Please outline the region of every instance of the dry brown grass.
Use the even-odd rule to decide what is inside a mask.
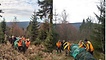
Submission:
[[[0,45],[0,54],[1,52],[0,56],[0,60],[6,59],[7,60],[15,60],[13,59],[18,60],[72,60],[73,58],[69,56],[65,56],[64,53],[64,52],[57,54],[55,49],[53,52],[53,53],[44,52],[45,49],[43,45],[35,46],[36,45],[31,45],[25,53],[26,54],[21,53],[16,50],[15,50],[10,46],[12,45],[8,43],[7,45],[5,44]]]

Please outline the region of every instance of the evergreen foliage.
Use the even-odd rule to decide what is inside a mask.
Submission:
[[[1,23],[0,26],[0,43],[5,43],[7,41],[4,40],[5,36],[6,26],[5,18]]]
[[[40,25],[39,34],[39,36],[38,36],[40,40],[44,41],[45,40],[47,36],[47,32],[49,31],[49,23],[46,19],[45,22]]]
[[[83,21],[80,27],[80,39],[85,39],[86,38],[90,39],[90,37],[92,34],[92,32],[94,28],[94,24],[89,17],[85,20],[84,18]]]
[[[52,52],[55,47],[56,50],[56,42],[58,41],[59,37],[57,36],[59,36],[55,29],[53,27],[52,30],[47,31],[47,36],[44,42],[44,44],[48,52]]]
[[[99,8],[100,14],[100,15],[95,14],[96,18],[97,18],[98,22],[99,23],[95,24],[96,25],[93,33],[95,34],[92,36],[92,39],[94,39],[96,44],[96,49],[105,53],[105,0],[102,1],[100,1],[100,5],[97,6],[98,10]]]
[[[0,43],[4,43],[4,35],[2,29],[1,31],[1,26],[0,29]]]
[[[46,36],[47,36],[45,40],[44,45],[46,46],[47,50],[51,52],[53,47],[53,42],[54,44],[53,40],[54,42],[53,37],[53,31],[52,26],[53,22],[52,24],[53,14],[53,10],[52,12],[53,8],[53,0],[44,0],[42,1],[38,0],[38,3],[41,9],[38,10],[37,15],[37,17],[38,15],[41,19],[45,17],[46,19],[47,17],[50,23],[49,26],[49,30],[47,32],[46,30],[47,34]],[[46,33],[45,33],[45,34],[46,34]]]
[[[53,0],[44,0],[42,1],[38,0],[38,3],[41,9],[38,10],[37,15],[38,16],[42,19],[44,17],[48,18],[49,20],[50,18],[50,23],[52,24],[53,10],[52,12],[53,8]]]
[[[35,11],[31,18],[30,24],[29,24],[28,28],[29,32],[28,30],[29,34],[30,37],[32,42],[35,41],[38,35],[38,26],[37,17],[35,13]]]
[[[53,48],[53,42],[54,44],[53,40],[53,36],[52,31],[51,29],[48,33],[47,31],[47,35],[44,45],[46,46],[46,50],[49,52],[52,52]]]
[[[6,26],[5,17],[1,23],[1,28],[4,34],[5,34],[6,28]]]

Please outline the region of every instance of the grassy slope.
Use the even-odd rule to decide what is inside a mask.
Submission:
[[[64,53],[64,52],[57,54],[55,49],[53,52],[53,53],[44,52],[44,47],[42,45],[38,46],[31,45],[28,50],[27,50],[25,54],[21,53],[23,52],[18,52],[18,51],[13,49],[11,46],[11,44],[7,44],[6,46],[6,44],[2,44],[2,46],[0,43],[0,60],[3,60],[3,58],[8,60],[12,60],[10,59],[15,60],[13,59],[18,60],[73,60],[73,58],[69,56],[65,56]]]
[[[101,53],[97,51],[94,51],[94,56],[97,60],[102,59],[100,60],[105,60],[105,54]]]
[[[65,56],[65,52],[59,53],[57,54],[55,49],[53,52],[53,53],[44,52],[44,46],[43,45],[37,46],[31,45],[28,50],[27,50],[25,54],[24,55],[21,51],[21,53],[16,50],[15,50],[10,46],[12,45],[8,43],[7,45],[0,45],[0,60],[3,60],[3,56],[5,60],[6,59],[9,60],[7,59],[11,60],[9,59],[15,60],[13,59],[18,60],[75,60],[70,56]],[[98,59],[104,60],[104,54],[100,53],[101,52],[94,51],[94,57],[98,60],[100,60]]]

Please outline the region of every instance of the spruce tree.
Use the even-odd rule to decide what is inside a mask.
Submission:
[[[38,13],[37,11],[37,16],[40,16],[41,20],[43,17],[48,17],[46,18],[50,19],[50,23],[52,24],[53,10],[52,12],[53,8],[53,0],[44,0],[42,1],[38,0],[38,3],[41,9],[39,9]]]
[[[46,31],[47,36],[44,42],[44,46],[46,47],[46,51],[51,52],[52,52],[55,47],[56,50],[56,45],[55,45],[58,39],[59,39],[59,35],[58,34],[53,27],[52,30]]]
[[[51,30],[50,29],[48,33],[47,31],[47,37],[46,37],[44,45],[46,46],[46,50],[49,52],[52,52],[53,48],[54,41],[53,38],[53,34]]]
[[[54,43],[53,40],[54,42],[53,37],[53,25],[52,27],[53,21],[52,23],[53,15],[53,10],[52,12],[53,8],[53,0],[44,0],[42,1],[38,0],[38,3],[41,9],[40,8],[38,12],[37,13],[37,17],[38,15],[41,19],[45,17],[46,19],[47,17],[50,23],[49,26],[49,31],[47,31],[47,36],[45,40],[45,45],[48,51],[49,49],[51,51],[53,47],[53,44],[51,43]]]
[[[38,35],[38,25],[36,13],[34,12],[33,16],[32,14],[30,25],[31,23],[30,28],[30,35],[32,43],[34,41],[35,41]]]
[[[4,34],[5,34],[6,29],[6,25],[5,18],[3,18],[3,21],[1,23],[1,28]]]
[[[83,19],[83,21],[80,27],[80,30],[81,32],[84,27],[85,23],[85,19]]]
[[[6,42],[4,38],[5,38],[6,25],[5,19],[4,18],[0,25],[0,36],[1,34],[0,39],[3,44],[4,43]]]
[[[4,35],[2,30],[0,26],[0,43],[4,43]]]
[[[91,40],[90,36],[91,37],[90,35],[92,35],[92,32],[94,28],[94,25],[90,18],[88,17],[87,19],[83,19],[83,21],[80,27],[80,39],[85,39],[86,38],[90,40]]]
[[[95,28],[93,33],[95,34],[91,37],[94,39],[96,46],[96,50],[97,48],[100,52],[101,51],[105,53],[105,0],[101,1],[100,0],[100,5],[97,6],[98,10],[99,8],[100,14],[100,15],[95,14],[98,21],[98,22],[99,23],[95,24]]]
[[[26,34],[27,32],[26,37],[30,37],[31,27],[31,22],[30,20],[29,24],[26,29],[27,29]]]
[[[47,32],[49,31],[49,23],[46,19],[45,22],[40,25],[39,34],[39,39],[43,41],[45,40],[47,36]]]

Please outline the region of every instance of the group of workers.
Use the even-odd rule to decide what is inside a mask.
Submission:
[[[80,40],[78,44],[80,48],[85,48],[86,50],[87,51],[93,55],[94,48],[92,44],[89,40],[85,39],[84,41]]]
[[[60,52],[60,54],[63,49],[66,53],[66,55],[69,55],[71,49],[70,48],[73,43],[65,41],[66,40],[60,41],[60,40],[56,43],[57,49],[57,53]],[[85,39],[84,41],[82,40],[80,40],[78,44],[79,48],[83,48],[87,51],[93,55],[93,53],[94,49],[92,44],[89,40]]]
[[[65,40],[61,41],[60,40],[56,43],[57,49],[57,53],[60,52],[61,54],[61,51],[65,51],[66,55],[68,55],[70,50],[70,42],[66,42]]]
[[[30,42],[29,38],[25,38],[24,36],[20,37],[17,37],[13,36],[9,38],[9,40],[12,45],[12,47],[13,47],[19,51],[21,52],[22,50],[25,54],[25,52],[28,48],[30,44]]]

